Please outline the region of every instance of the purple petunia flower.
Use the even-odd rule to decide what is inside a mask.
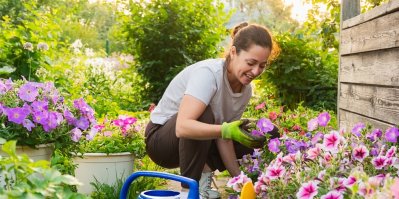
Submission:
[[[260,131],[256,130],[252,130],[251,134],[255,136],[264,136],[264,133]]]
[[[361,137],[361,131],[365,128],[365,124],[364,124],[360,122],[358,123],[353,127],[352,132],[353,134],[359,137],[360,135]]]
[[[300,150],[300,148],[302,145],[302,143],[299,143],[299,142],[295,140],[289,139],[290,140],[286,140],[285,143],[286,148],[289,153],[295,153]]]
[[[28,109],[17,107],[15,108],[5,108],[6,115],[8,116],[8,120],[17,124],[23,124],[23,122],[29,114],[30,113]]]
[[[327,126],[328,122],[329,124],[330,118],[331,118],[329,113],[327,112],[322,112],[324,113],[320,113],[317,118],[319,126]]]
[[[82,135],[82,131],[78,128],[75,128],[71,130],[71,138],[74,142],[78,142]]]
[[[46,111],[41,112],[39,111],[34,111],[32,115],[33,115],[33,118],[34,122],[44,125],[46,125],[48,121],[47,122],[48,118],[48,114],[50,114]]]
[[[379,152],[377,148],[373,147],[372,149],[371,147],[370,154],[372,156],[378,156],[379,154]]]
[[[33,109],[33,111],[38,111],[42,112],[44,111],[48,111],[48,103],[49,105],[48,101],[44,100],[42,101],[34,101],[31,105],[31,106]]]
[[[268,144],[268,147],[269,151],[276,153],[278,153],[280,151],[279,146],[280,146],[280,142],[278,138],[273,138],[275,139],[271,139]]]
[[[399,132],[398,128],[394,127],[390,127],[392,128],[387,129],[385,134],[385,138],[388,142],[395,143],[397,142],[397,137],[399,136]]]
[[[49,132],[57,127],[58,124],[57,119],[57,113],[55,112],[49,112],[48,114],[47,121],[44,125],[43,123],[43,129],[47,132]]]
[[[23,100],[28,102],[32,102],[36,100],[36,98],[39,94],[38,89],[30,82],[28,82],[20,87],[18,92],[18,96]]]
[[[75,126],[83,130],[84,130],[88,129],[89,125],[89,123],[88,119],[87,119],[84,117],[80,117],[80,119],[76,121]]]
[[[66,120],[69,125],[75,125],[76,121],[76,118],[74,116],[69,110],[65,110],[64,112],[64,116]]]
[[[257,123],[257,127],[263,132],[266,133],[273,130],[274,129],[274,125],[273,124],[270,120],[265,118],[260,118],[262,119],[259,119]]]
[[[30,120],[28,119],[24,119],[23,124],[24,127],[29,131],[33,130],[31,129],[35,127],[34,123]]]
[[[99,130],[96,128],[91,128],[89,132],[86,136],[86,140],[93,140],[93,139],[98,132]]]

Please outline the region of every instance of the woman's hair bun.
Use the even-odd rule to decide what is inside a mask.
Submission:
[[[234,38],[238,31],[245,27],[249,25],[248,22],[243,22],[239,24],[240,25],[235,26],[231,34],[231,38]]]

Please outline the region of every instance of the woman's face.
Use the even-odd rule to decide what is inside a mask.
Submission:
[[[260,75],[265,70],[267,61],[269,56],[270,56],[271,52],[270,48],[265,48],[261,46],[257,45],[253,45],[246,51],[242,49],[238,55],[236,49],[233,45],[230,51],[230,56],[231,58],[229,74],[230,76],[229,81],[234,81],[230,83],[239,83],[242,85],[247,85],[254,79]]]

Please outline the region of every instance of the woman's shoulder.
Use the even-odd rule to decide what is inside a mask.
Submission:
[[[208,59],[200,61],[190,66],[192,68],[207,68],[216,73],[223,71],[224,59],[220,58],[216,58],[218,59]]]

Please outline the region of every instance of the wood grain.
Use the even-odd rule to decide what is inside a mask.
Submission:
[[[385,87],[365,85],[350,84],[346,83],[341,83],[340,87],[341,89],[339,92],[339,109],[344,109],[362,115],[379,120],[385,121],[387,123],[394,124],[398,124],[399,120],[399,88],[395,87]]]
[[[342,56],[340,60],[340,81],[345,82],[367,84],[390,86],[399,86],[399,48],[394,48],[392,49],[375,51],[357,54],[353,54],[348,56]]]
[[[367,22],[351,28],[342,30],[341,35],[340,51],[341,55],[344,55],[364,52],[390,48],[399,47],[399,12],[395,12]]]
[[[365,123],[363,124],[368,124],[372,125],[373,129],[379,128],[380,129],[384,131],[388,128],[393,126],[393,125],[386,123],[370,118],[360,115],[355,113],[349,112],[343,109],[342,108],[339,112],[340,114],[340,118],[343,118],[340,120],[339,127],[341,129],[345,129],[345,131],[350,132],[355,125],[356,124],[360,122]]]

